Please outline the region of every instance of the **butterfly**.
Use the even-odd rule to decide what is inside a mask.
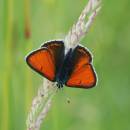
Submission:
[[[97,79],[96,74],[93,67],[92,62],[92,57],[89,51],[84,47],[80,45],[78,45],[74,48],[72,49],[71,47],[66,54],[66,50],[64,42],[62,40],[60,41],[56,40],[58,41],[50,41],[44,44],[38,49],[32,52],[28,55],[27,54],[26,60],[27,64],[35,71],[37,72],[44,77],[53,82],[57,82],[57,87],[60,88],[62,88],[64,84],[65,85],[69,87],[81,88],[85,88],[86,89],[94,87],[96,85]]]

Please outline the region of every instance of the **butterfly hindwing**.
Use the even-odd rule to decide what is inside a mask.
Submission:
[[[55,67],[53,63],[54,61],[54,59],[51,55],[47,48],[42,48],[33,52],[27,56],[26,60],[29,66],[37,72],[41,74],[41,75],[46,77],[48,79],[52,81],[54,80],[55,76]]]
[[[92,59],[91,55],[88,50],[83,47],[79,46],[77,46],[74,51],[73,54],[72,58],[73,64],[73,68],[67,81],[65,84],[69,87],[73,87],[86,88],[86,89],[95,86],[96,82],[96,75],[93,68],[92,63],[91,65]]]
[[[55,77],[57,69],[58,64],[58,60],[62,60],[61,56],[61,52],[64,52],[64,47],[63,49],[64,45],[63,46],[62,42],[58,41],[52,41],[48,43],[47,43],[44,45],[39,49],[31,53],[27,56],[26,60],[29,66],[37,72],[41,74],[43,76],[52,81],[55,81]]]

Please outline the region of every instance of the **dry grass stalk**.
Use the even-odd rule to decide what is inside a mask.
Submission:
[[[79,43],[81,39],[82,38],[86,35],[90,28],[94,20],[94,19],[98,13],[101,7],[101,0],[89,0],[88,4],[86,5],[79,18],[76,24],[74,24],[72,28],[66,36],[65,39],[65,45],[68,51],[71,48],[75,48]],[[85,22],[86,21],[88,22]]]
[[[55,88],[55,83],[53,83],[49,81],[46,79],[44,79],[43,84],[39,89],[38,92],[37,96],[34,98],[32,104],[31,109],[28,115],[27,122],[26,121],[27,125],[27,129],[30,130],[39,130],[40,128],[41,123],[46,116],[46,114],[47,114],[49,110],[51,105],[51,101],[53,97],[57,90],[56,86]]]

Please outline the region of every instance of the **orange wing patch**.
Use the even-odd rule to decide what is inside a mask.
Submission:
[[[86,88],[90,88],[94,86],[95,86],[96,82],[96,77],[94,71],[95,70],[93,70],[91,65],[85,65],[83,66],[79,69],[77,71],[77,69],[73,71],[73,72],[66,84],[67,86],[72,87]]]
[[[90,88],[94,86],[95,86],[96,82],[96,75],[91,64],[92,60],[91,54],[87,51],[88,50],[83,47],[79,46],[74,50],[74,54],[72,60],[74,61],[73,65],[73,69],[67,82],[66,83],[67,86],[72,87],[86,88]]]
[[[55,67],[55,61],[53,57],[50,52],[49,52],[47,48],[42,48],[40,49],[35,51],[28,55],[26,60],[29,66],[33,69],[39,73],[43,76],[44,76],[48,79],[52,81],[54,81],[55,75],[55,70],[56,72]]]

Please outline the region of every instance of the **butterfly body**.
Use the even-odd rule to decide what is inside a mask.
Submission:
[[[92,63],[92,57],[89,51],[85,48],[79,45],[77,47],[69,49],[65,55],[66,50],[64,49],[66,49],[63,41],[50,41],[41,46],[41,48],[29,54],[26,59],[28,65],[34,70],[46,78],[53,82],[57,82],[57,87],[60,88],[64,86],[62,85],[65,85],[69,87],[88,88],[90,88],[96,85],[96,74],[93,68]]]
[[[61,58],[63,58],[63,62],[60,63],[62,64],[60,64],[58,69],[57,72],[56,77],[56,81],[59,85],[57,86],[61,87],[59,86],[63,87],[63,84],[65,84],[69,77],[72,70],[73,64],[71,59],[73,54],[73,50],[71,48],[66,55],[64,53],[64,57]]]

